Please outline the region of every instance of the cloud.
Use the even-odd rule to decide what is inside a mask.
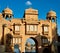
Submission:
[[[29,0],[28,2],[27,0],[26,5],[32,5],[32,4]]]

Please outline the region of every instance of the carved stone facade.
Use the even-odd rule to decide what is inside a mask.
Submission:
[[[51,43],[53,43],[53,41],[57,41],[57,31],[56,27],[57,29],[56,18],[56,13],[53,11],[49,11],[46,16],[46,20],[39,20],[38,17],[38,10],[30,8],[25,10],[23,18],[19,19],[21,18],[17,19],[13,17],[13,13],[11,9],[7,8],[5,10],[4,9],[2,13],[0,13],[0,43],[1,45],[5,45],[7,51],[7,49],[13,49],[8,51],[14,51],[14,47],[16,44],[19,45],[19,50],[20,48],[21,53],[24,52],[25,52],[25,44],[27,39],[30,38],[34,40],[36,45],[36,52],[39,53],[43,52],[44,48],[48,48],[50,52],[51,51],[55,53],[56,52],[54,48],[54,51],[52,45],[55,46]],[[10,47],[11,48],[8,47],[9,45]]]

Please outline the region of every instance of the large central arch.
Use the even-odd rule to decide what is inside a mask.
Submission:
[[[31,37],[26,40],[26,43],[28,39],[32,39],[34,41],[35,45],[34,44],[35,51],[30,51],[31,53],[35,52],[33,53],[38,53],[38,42],[35,38]],[[29,53],[27,52],[26,51],[26,47],[25,49],[25,53]],[[32,48],[30,44],[31,50]],[[25,46],[26,46],[26,45],[25,44]]]

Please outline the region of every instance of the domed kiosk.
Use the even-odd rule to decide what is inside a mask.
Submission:
[[[13,15],[13,13],[11,9],[7,7],[7,8],[4,9],[2,13],[4,18],[8,18],[6,17],[11,18]]]
[[[54,20],[55,23],[56,19],[56,12],[52,10],[51,10],[47,13],[47,17],[45,17],[49,20]]]
[[[56,18],[56,12],[51,10],[51,12],[50,10],[47,14],[47,17],[55,16]]]

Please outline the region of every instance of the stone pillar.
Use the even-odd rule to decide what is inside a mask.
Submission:
[[[51,44],[52,42],[52,21],[50,19],[50,25],[49,30],[50,42]]]
[[[21,53],[24,53],[25,51],[25,46],[26,40],[24,36],[22,39],[21,51]]]

